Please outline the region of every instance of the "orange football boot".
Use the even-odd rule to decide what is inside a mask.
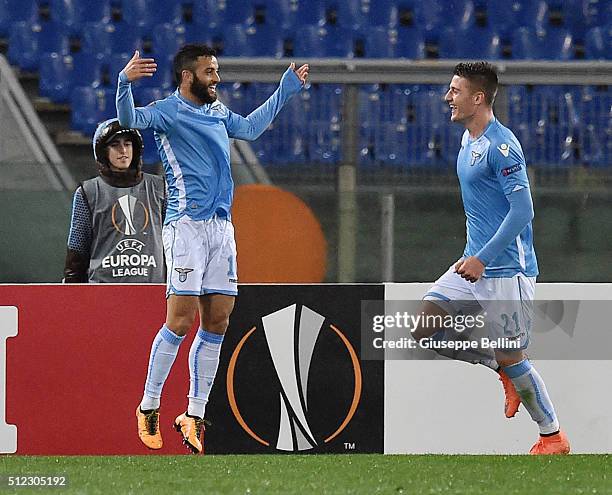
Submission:
[[[196,454],[203,453],[203,443],[205,428],[205,420],[197,417],[188,416],[187,413],[183,413],[176,418],[174,424],[176,431],[182,435],[183,442],[192,453]]]
[[[570,444],[567,437],[563,431],[559,431],[558,433],[548,436],[540,436],[539,440],[534,444],[529,453],[532,455],[570,454]]]
[[[508,376],[501,368],[498,372],[499,376],[499,379],[502,383],[504,391],[505,397],[504,411],[507,418],[511,418],[514,417],[518,410],[521,403],[521,399],[516,390],[511,380]]]
[[[136,410],[136,414],[138,425],[138,431],[139,437],[146,447],[156,450],[162,447],[163,443],[159,427],[159,409],[155,409],[143,414],[139,405]]]

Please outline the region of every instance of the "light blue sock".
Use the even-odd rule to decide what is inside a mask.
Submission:
[[[159,408],[162,389],[177,355],[181,343],[184,339],[184,336],[178,336],[173,332],[164,324],[155,337],[153,341],[150,356],[148,370],[143,398],[140,406],[142,410],[149,410]]]
[[[208,399],[216,374],[219,363],[219,357],[224,336],[210,332],[200,328],[191,346],[189,356],[190,384],[190,388],[188,396],[188,414],[192,416],[203,418]]]
[[[559,423],[553,406],[543,381],[539,374],[527,359],[503,369],[514,384],[523,404],[528,411],[533,420],[537,423],[541,434],[548,434],[557,432],[559,429]]]

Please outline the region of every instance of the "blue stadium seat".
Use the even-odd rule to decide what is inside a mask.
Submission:
[[[598,60],[608,60],[612,59],[612,24],[606,27],[595,27],[591,29],[586,33],[585,42],[585,53],[587,59]]]
[[[395,0],[378,0],[375,2],[370,1],[365,5],[363,14],[364,20],[364,26],[378,26],[390,28],[396,27],[398,23],[398,12]]]
[[[399,26],[397,29],[397,33],[396,56],[398,57],[412,59],[425,59],[425,41],[421,30],[415,27],[409,27]]]
[[[110,36],[110,53],[129,53],[133,54],[135,50],[141,48],[141,30],[136,26],[128,24],[124,22],[120,22],[116,23],[109,23],[108,28]]]
[[[498,33],[487,28],[474,27],[468,29],[456,30],[452,28],[446,28],[440,37],[439,46],[439,58],[458,58],[481,59],[499,59],[501,55],[500,37]]]
[[[598,26],[606,26],[612,24],[612,3],[608,0],[588,0],[584,5],[584,12],[587,26],[593,27]]]
[[[308,118],[300,121],[305,127],[310,119],[320,121],[339,122],[342,117],[342,110],[343,88],[341,85],[327,84],[314,84],[300,93],[301,99],[294,98],[296,114],[307,112]]]
[[[258,24],[250,26],[246,29],[247,41],[254,49],[254,56],[279,58],[283,56],[283,33],[274,25],[266,23],[267,24]]]
[[[549,27],[538,36],[539,46],[539,52],[541,57],[548,60],[571,60],[575,58],[575,50],[573,38],[571,32],[563,28],[555,28]]]
[[[108,72],[110,87],[116,86],[118,78],[120,72],[131,58],[133,54],[129,53],[113,53],[108,59]]]
[[[215,30],[210,28],[208,22],[199,20],[195,20],[191,23],[185,23],[181,25],[184,30],[184,35],[186,43],[209,43]]]
[[[184,26],[170,23],[164,23],[153,26],[152,34],[142,38],[143,42],[143,54],[140,55],[147,58],[149,53],[153,54],[157,58],[164,58],[173,57],[185,42],[185,31]]]
[[[286,29],[290,27],[292,20],[292,8],[290,0],[253,0],[254,12],[254,22],[258,25],[264,24],[270,28],[277,28]]]
[[[333,20],[330,16],[331,12],[334,12],[336,16],[336,25],[348,29],[357,29],[363,24],[364,19],[360,0],[327,0],[327,12],[326,16],[328,24]]]
[[[136,107],[144,107],[148,105],[152,102],[163,99],[167,95],[168,91],[161,87],[156,87],[152,86],[150,87],[142,88],[138,88],[134,87],[133,94]]]
[[[361,86],[359,93],[359,102],[360,122],[364,123],[373,128],[388,122],[394,122],[396,119],[394,103],[392,99],[389,85],[372,84],[374,85]]]
[[[96,87],[102,84],[103,80],[103,67],[105,64],[105,55],[101,53],[89,53],[81,51],[81,52],[73,55],[73,65],[75,69],[71,74],[71,87],[90,85]],[[112,85],[116,85],[116,79],[113,78]]]
[[[523,122],[527,121],[527,110],[529,102],[528,103],[527,88],[523,85],[512,85],[507,87],[508,109],[508,125],[513,129]]]
[[[457,23],[452,26],[462,31],[476,26],[476,18],[475,5],[473,0],[459,0],[454,2],[450,7],[457,14],[452,14],[458,18]]]
[[[217,10],[216,14],[218,21],[217,27],[232,24],[243,24],[248,25],[253,24],[255,20],[254,17],[255,11],[253,5],[250,1],[238,0],[225,0],[225,2],[219,2],[217,5]]]
[[[365,29],[364,44],[364,56],[367,58],[395,58],[396,55],[395,50],[396,43],[391,38],[390,33],[388,28],[379,26]]]
[[[512,35],[511,45],[512,47],[512,59],[529,60],[540,58],[540,54],[539,43],[535,32],[531,29],[525,27],[521,27],[514,31]]]
[[[7,21],[9,21],[9,25],[15,22],[23,21],[36,22],[38,18],[38,4],[33,0],[4,0],[6,11],[6,15],[8,16]]]
[[[321,25],[325,24],[326,16],[325,0],[312,0],[308,1],[298,1],[298,5],[294,15],[293,26],[297,29],[303,26],[310,25]]]
[[[81,22],[80,16],[81,12],[77,0],[49,0],[50,20],[66,27],[66,31],[72,33],[76,32]]]
[[[61,27],[51,22],[42,24],[31,24],[26,21],[21,21],[13,24],[10,29],[8,57],[11,64],[18,65],[22,70],[30,71],[38,69],[40,56],[43,53],[57,52],[58,53],[67,54],[69,50],[68,37],[62,32]]]
[[[217,3],[213,0],[200,0],[198,1],[187,1],[179,4],[179,10],[181,13],[180,23],[188,25],[187,24],[195,23],[204,26],[214,25],[220,21],[217,14]]]
[[[99,53],[107,55],[110,55],[112,48],[111,38],[114,32],[114,28],[112,24],[101,22],[90,22],[83,25],[82,38],[83,42],[81,48],[82,52],[93,54]]]
[[[251,57],[256,55],[256,47],[249,43],[247,39],[246,27],[241,24],[231,24],[223,27],[221,31],[223,38],[223,50],[221,54],[222,56],[237,57],[244,56]]]
[[[154,58],[155,62],[157,65],[157,69],[152,77],[144,77],[135,82],[134,85],[142,88],[159,87],[166,90],[170,88],[174,87],[173,58],[171,55],[165,54],[158,55],[153,53],[145,53],[144,56]],[[121,63],[125,60],[122,56],[120,59]],[[120,64],[119,59],[116,64]],[[121,70],[124,67],[120,67]]]
[[[538,32],[548,27],[548,5],[545,0],[532,0],[534,1],[516,2],[519,9],[517,12],[517,18],[519,26],[527,27],[536,32]]]
[[[71,107],[72,111],[71,122],[71,128],[81,132],[87,136],[92,136],[98,123],[116,114],[115,103],[115,90],[110,90],[98,89],[87,86],[83,86],[74,88],[71,95]]]
[[[499,32],[505,36],[510,36],[513,30],[519,27],[518,15],[520,10],[520,5],[517,1],[503,0],[481,0],[481,5],[485,7],[486,11],[487,26]]]
[[[311,58],[316,57],[339,57],[341,58],[352,57],[353,53],[352,33],[342,28],[322,27],[309,25],[303,26],[297,30],[294,40],[294,56]]]
[[[548,0],[548,24],[557,27],[562,27],[571,31],[574,37],[582,37],[587,20],[584,14],[582,1],[570,0]]]
[[[180,20],[180,11],[178,1],[174,0],[164,0],[163,6],[153,4],[149,1],[145,0],[125,0],[121,2],[122,20],[130,25],[148,28],[165,23],[178,23]]]
[[[414,2],[414,11],[416,23],[421,29],[437,31],[441,29],[445,24],[448,14],[443,11],[443,8],[440,2],[428,1],[420,1],[418,2]]]
[[[536,86],[531,91],[531,105],[534,107],[531,116],[534,122],[543,122],[547,125],[559,125],[568,120],[567,111],[567,107],[565,103],[564,95],[567,90],[562,86]]]
[[[335,164],[339,162],[341,158],[341,142],[340,133],[341,127],[338,122],[325,121],[311,121],[308,126],[308,159],[314,163]]]
[[[251,112],[253,108],[254,89],[252,84],[236,82],[229,84],[221,84],[219,99],[232,111],[244,116]]]
[[[111,7],[110,6],[110,0],[88,0],[84,1],[82,0],[78,2],[79,12],[79,19],[80,23],[99,22],[108,22],[110,18]]]
[[[55,103],[67,103],[69,100],[71,89],[70,83],[72,79],[71,74],[73,70],[72,56],[55,53],[42,53],[39,65],[39,92],[41,96],[48,98]]]
[[[0,37],[7,37],[9,32],[9,28],[12,23],[9,12],[7,0],[0,0]]]
[[[392,123],[388,123],[378,126],[374,131],[374,154],[373,158],[376,163],[384,165],[407,167],[410,161],[409,156],[409,147],[408,143],[409,139],[407,126],[402,124]]]

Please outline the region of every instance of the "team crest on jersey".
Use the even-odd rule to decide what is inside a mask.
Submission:
[[[482,157],[482,153],[472,150],[471,153],[471,161],[470,165],[472,166]]]
[[[184,283],[187,279],[188,272],[189,273],[193,271],[193,269],[185,268],[175,268],[174,270],[178,272],[179,274],[179,281]]]
[[[510,148],[508,144],[504,143],[500,145],[497,148],[503,156],[507,158],[509,155]]]

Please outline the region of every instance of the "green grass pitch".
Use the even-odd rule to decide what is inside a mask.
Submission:
[[[599,494],[612,493],[612,455],[534,456],[390,455],[346,454],[342,455],[258,455],[176,456],[78,456],[70,457],[0,456],[0,493],[143,494],[176,494],[180,493],[229,494],[444,494]],[[7,488],[6,475],[30,476],[66,475],[69,485],[64,488]]]

